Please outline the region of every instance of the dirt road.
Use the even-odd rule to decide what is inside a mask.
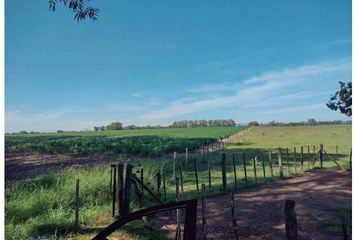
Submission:
[[[342,231],[341,224],[341,216],[349,214],[350,227],[351,229],[351,172],[341,171],[335,171],[317,170],[301,177],[269,183],[259,187],[241,191],[236,194],[237,214],[237,220],[240,239],[285,239],[285,235],[284,216],[283,212],[286,199],[293,199],[296,203],[295,210],[297,214],[299,234],[301,239],[344,239],[340,235]],[[232,228],[230,204],[230,196],[226,195],[207,200],[208,216],[208,239],[232,239]],[[199,219],[198,227],[202,221]]]

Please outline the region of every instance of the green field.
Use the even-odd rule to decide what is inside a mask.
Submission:
[[[120,154],[135,155],[139,155],[145,157],[149,156],[156,157],[173,151],[182,152],[187,148],[193,150],[204,144],[214,142],[219,138],[224,138],[240,131],[244,127],[214,127],[210,128],[176,128],[154,129],[123,130],[115,131],[89,132],[75,132],[55,133],[33,134],[23,134],[7,135],[5,138],[5,153],[47,154],[54,154],[71,153],[84,155],[97,154],[102,154],[112,156],[116,156]]]
[[[75,179],[80,179],[81,185],[81,204],[80,223],[87,226],[102,226],[112,222],[111,213],[111,197],[109,189],[110,177],[110,168],[106,165],[100,165],[89,169],[67,169],[52,175],[39,177],[35,180],[21,182],[6,188],[6,194],[5,199],[6,239],[28,239],[29,237],[48,236],[54,235],[55,231],[59,235],[76,239],[89,239],[96,233],[82,231],[78,233],[73,232],[74,214]],[[235,156],[237,171],[237,189],[246,188],[261,184],[265,181],[279,180],[279,171],[277,167],[277,153],[273,150],[272,161],[274,177],[270,176],[270,169],[268,163],[268,149],[282,147],[283,164],[285,164],[286,156],[284,148],[289,148],[290,172],[284,171],[285,178],[301,174],[299,148],[302,146],[315,145],[317,150],[320,143],[324,144],[325,151],[339,162],[343,168],[349,168],[349,155],[351,147],[351,126],[343,125],[339,126],[287,127],[255,127],[244,136],[235,142],[228,145],[226,151],[228,189],[233,189],[235,185],[233,171],[232,156]],[[156,182],[155,177],[158,167],[164,167],[167,172],[167,201],[174,201],[175,197],[174,191],[175,187],[172,175],[173,164],[171,158],[160,158],[156,160],[142,160],[134,162],[134,172],[144,167],[145,180],[154,191],[156,191]],[[205,154],[204,159],[200,154],[197,159],[199,183],[208,185],[208,159],[211,164],[212,187],[207,189],[207,194],[211,196],[219,194],[222,183],[220,161],[222,151]],[[193,157],[186,163],[184,154],[178,154],[177,159],[177,167],[181,164],[183,171],[184,193],[184,199],[196,198]],[[133,235],[135,239],[153,239],[167,237],[158,230],[159,223],[153,220],[149,235],[142,228],[142,223],[138,221],[124,228],[116,236],[123,234],[126,239]],[[246,186],[244,175],[242,153],[245,152],[248,183]],[[329,157],[324,156],[324,167],[333,168],[334,164]],[[203,137],[209,137],[209,128],[203,129],[189,129],[200,134],[204,131]],[[305,146],[304,163],[304,171],[308,170],[307,160],[312,158],[312,150],[309,158]],[[131,210],[138,209],[134,193],[132,195]],[[254,175],[253,158],[257,156],[256,168],[257,174],[257,182]],[[150,198],[146,198],[144,206],[149,206],[155,203]],[[262,161],[265,160],[265,180],[263,174]],[[338,155],[335,154],[335,145],[338,145]],[[297,153],[293,155],[293,147],[297,147]],[[296,157],[296,173],[293,161]],[[184,134],[188,135],[188,130],[183,130]]]

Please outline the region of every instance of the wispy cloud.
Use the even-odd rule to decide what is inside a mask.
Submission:
[[[296,88],[300,85],[311,86],[315,83],[319,84],[320,82],[336,75],[345,73],[348,76],[350,76],[351,70],[351,59],[346,58],[333,61],[316,64],[299,66],[295,68],[269,72],[242,80],[242,84],[235,93],[230,95],[189,101],[183,100],[178,100],[168,103],[165,107],[158,110],[145,113],[138,116],[138,120],[153,121],[167,119],[171,119],[180,116],[219,109],[219,108],[248,106],[249,103],[255,105],[264,103],[265,100],[270,104],[276,100],[286,100],[287,96],[299,94]],[[212,83],[209,87],[203,86],[205,90],[213,89],[214,86],[225,87],[221,84]],[[310,93],[306,95],[302,91],[303,97],[313,97]],[[291,91],[292,87],[296,90]]]
[[[146,94],[146,92],[144,91],[136,91],[138,92],[134,92],[132,95],[132,97],[137,98],[143,98]]]

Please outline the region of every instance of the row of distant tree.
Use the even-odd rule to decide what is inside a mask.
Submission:
[[[272,121],[268,123],[259,123],[256,121],[249,122],[247,125],[250,126],[306,126],[325,125],[332,125],[345,124],[349,125],[353,123],[352,122],[351,120],[344,121],[340,120],[328,121],[318,121],[314,119],[308,119],[307,121],[293,122],[280,122]]]
[[[307,121],[291,122],[281,122],[273,121],[266,123],[260,123],[256,121],[252,121],[247,124],[236,124],[234,120],[229,119],[227,120],[189,120],[177,121],[173,122],[170,126],[152,125],[139,126],[133,125],[129,125],[125,126],[120,122],[114,122],[106,126],[95,126],[94,131],[118,130],[129,129],[149,129],[172,128],[185,128],[208,127],[219,127],[250,126],[304,126],[327,125],[332,125],[345,124],[349,125],[353,122],[350,120],[344,121],[340,120],[328,121],[318,121],[314,119],[308,119]],[[39,134],[42,132],[35,132],[33,131],[29,132],[25,131],[20,131],[19,134]],[[67,131],[57,130],[57,133],[62,133]],[[74,130],[70,132],[75,132]]]

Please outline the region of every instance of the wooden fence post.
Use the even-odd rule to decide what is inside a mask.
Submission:
[[[227,185],[226,170],[226,154],[224,153],[222,153],[221,167],[222,169],[222,178],[223,192],[227,192]]]
[[[308,144],[307,148],[308,146],[307,151],[308,149],[307,153],[308,151],[308,170],[310,170],[310,161],[311,163],[310,154],[310,147]]]
[[[157,191],[157,195],[160,200],[161,198],[160,188],[161,186],[161,175],[160,168],[159,166],[157,172],[156,177]]]
[[[142,183],[144,184],[144,176],[143,167],[141,167],[140,172],[140,178]],[[144,196],[144,189],[142,185],[141,187],[141,196],[142,200]]]
[[[162,173],[163,187],[164,196],[164,200],[166,200],[166,182],[165,180],[166,176],[166,172],[165,167],[163,164]]]
[[[238,240],[239,239],[238,234],[238,230],[236,216],[236,212],[234,196],[234,192],[231,192],[231,213],[232,217],[233,231],[234,240]]]
[[[294,156],[293,154],[294,162],[294,173],[296,176],[297,172],[296,159],[296,147],[294,147]]]
[[[122,217],[124,205],[123,200],[124,202],[124,165],[123,163],[119,163],[118,166],[118,215]]]
[[[253,161],[253,167],[254,173],[255,181],[257,184],[257,176],[256,161],[256,156],[254,156]]]
[[[300,165],[301,173],[303,173],[303,146],[301,146],[300,153]]]
[[[233,163],[234,177],[234,188],[236,191],[237,187],[237,178],[236,169],[235,154],[232,154]]]
[[[323,144],[320,144],[319,156],[320,162],[320,168],[323,168]]]
[[[314,160],[316,156],[316,148],[317,147],[313,146],[313,159],[311,160],[312,164],[312,168],[314,168]]]
[[[180,217],[180,209],[177,209],[176,212],[177,227],[176,231],[176,235],[175,239],[178,240],[182,239],[181,238],[181,234]],[[175,180],[176,184],[176,202],[180,201],[179,200],[179,179],[178,176]]]
[[[266,178],[265,163],[264,156],[263,152],[261,152],[262,162],[263,173],[264,179],[264,184],[266,182]]]
[[[112,194],[112,188],[113,174],[113,166],[115,165],[111,165],[111,167],[110,171],[111,169],[110,174],[110,194]]]
[[[205,184],[202,184],[201,200],[202,214],[202,240],[207,240],[207,211],[205,198],[206,198],[205,188]]]
[[[122,212],[123,216],[127,215],[130,211],[130,196],[131,188],[132,170],[132,166],[129,162],[126,167],[126,175],[124,191],[123,206]]]
[[[352,169],[352,150],[351,148],[350,157],[350,172]]]
[[[272,152],[273,151],[269,150],[269,165],[272,179],[274,176],[274,174],[272,164]]]
[[[286,200],[285,207],[285,223],[286,239],[289,240],[296,240],[298,239],[297,230],[297,221],[296,214],[294,209],[295,205],[295,202],[292,200]]]
[[[182,165],[180,162],[179,166],[180,178],[180,183],[181,187],[182,197],[184,197],[184,193],[183,180],[183,174]]]
[[[112,200],[112,217],[116,216],[115,215],[115,208],[116,202],[117,188],[117,184],[116,186],[117,180],[117,170],[115,164],[113,167],[113,183]]]
[[[290,176],[289,163],[289,150],[287,147],[286,152],[286,157],[287,171],[287,176]]]
[[[211,169],[210,158],[208,158],[208,180],[209,186],[208,184],[209,190],[210,192],[211,186]]]
[[[76,182],[76,187],[75,204],[75,229],[77,232],[80,228],[79,221],[79,204],[80,206],[79,200],[80,186],[79,179],[77,179]]]
[[[194,158],[194,165],[195,177],[195,181],[197,193],[199,193],[199,183],[198,179],[197,164],[197,160],[198,159]]]
[[[279,175],[280,179],[283,179],[283,172],[282,161],[281,152],[281,148],[278,148],[278,159]]]
[[[185,157],[186,157],[185,162],[186,167],[188,164],[188,148],[186,148]]]
[[[176,152],[174,152],[173,159],[173,178],[175,181],[176,177]]]
[[[245,154],[243,151],[242,155],[243,159],[244,171],[244,173],[246,185],[248,185],[247,176],[246,161]]]
[[[338,157],[338,145],[336,145],[336,149],[335,156],[336,160]]]

